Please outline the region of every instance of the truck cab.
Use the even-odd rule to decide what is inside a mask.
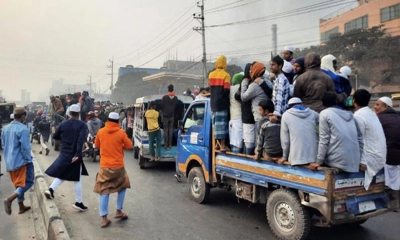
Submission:
[[[150,157],[147,123],[145,116],[145,113],[148,108],[149,103],[153,101],[157,103],[157,110],[160,114],[159,121],[159,125],[163,136],[162,113],[162,99],[163,95],[149,95],[151,96],[146,96],[136,99],[136,103],[134,104],[133,133],[132,140],[134,144],[134,158],[139,159],[139,163],[141,170],[154,164],[156,162],[150,162],[151,155]],[[182,119],[185,112],[187,108],[193,100],[191,97],[181,95],[177,95],[178,101],[175,109],[174,124],[173,124],[176,134],[178,130],[178,122]],[[162,148],[159,162],[175,162],[177,155],[177,134],[176,135],[172,140],[172,147],[168,150]]]
[[[178,157],[176,163],[176,169],[177,173],[187,178],[189,197],[196,202],[201,203],[207,202],[211,189],[217,187],[229,190],[234,189],[236,197],[246,200],[252,203],[266,204],[266,216],[272,232],[280,239],[305,239],[312,226],[328,227],[347,224],[356,225],[361,224],[371,218],[399,208],[399,193],[391,190],[385,186],[383,169],[376,175],[368,190],[364,189],[364,172],[348,173],[331,167],[320,167],[315,172],[302,166],[293,166],[288,162],[281,164],[264,159],[255,160],[249,155],[228,152],[222,153],[215,149],[216,143],[213,137],[211,109],[209,99],[196,100],[189,106],[181,123],[178,140]]]

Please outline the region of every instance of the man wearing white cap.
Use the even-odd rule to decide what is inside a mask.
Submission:
[[[100,194],[99,213],[102,218],[101,228],[104,228],[110,225],[111,221],[107,218],[108,210],[109,194],[117,192],[118,193],[117,200],[117,206],[115,216],[114,218],[124,220],[128,218],[127,213],[122,212],[126,189],[130,187],[129,179],[124,167],[124,149],[132,149],[133,145],[131,140],[128,137],[124,130],[120,129],[119,122],[119,113],[111,112],[108,117],[108,120],[103,128],[98,131],[95,143],[96,147],[100,149],[100,169],[96,178],[96,183],[93,191]]]
[[[283,113],[281,121],[281,131],[280,135],[283,154],[282,158],[277,162],[289,161],[293,165],[305,165],[314,162],[317,157],[318,135],[316,126],[318,122],[318,113],[310,109],[303,106],[301,99],[294,97],[289,100],[289,109]]]
[[[63,141],[59,156],[57,158],[53,163],[45,172],[48,175],[55,178],[49,189],[44,192],[47,199],[54,199],[54,192],[58,186],[59,186],[65,181],[73,181],[76,199],[75,205],[73,203],[73,208],[82,212],[88,209],[82,202],[82,192],[81,175],[89,175],[82,160],[82,150],[86,135],[87,127],[85,123],[79,119],[80,108],[78,104],[74,104],[69,107],[70,119],[61,123],[58,127],[54,135],[54,139]]]
[[[371,96],[371,95],[366,89],[359,89],[354,93],[353,100],[353,104],[356,110],[354,116],[358,124],[363,137],[363,151],[361,157],[361,163],[360,168],[365,171],[364,189],[368,190],[373,178],[385,165],[387,152],[386,147],[386,141],[382,126],[377,116],[368,106]]]
[[[289,62],[293,65],[295,61],[294,56],[293,58],[294,51],[294,47],[290,46],[285,46],[284,50],[282,55],[283,59]]]
[[[385,171],[385,182],[388,187],[394,190],[400,190],[400,126],[400,117],[397,113],[393,108],[393,104],[390,98],[385,96],[380,98],[375,104],[374,109],[382,125],[386,140],[387,153],[386,158],[386,163],[384,167]]]

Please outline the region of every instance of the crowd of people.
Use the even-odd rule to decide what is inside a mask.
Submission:
[[[381,170],[385,168],[386,185],[395,190],[400,190],[400,161],[398,157],[400,152],[400,116],[393,108],[393,101],[388,97],[382,97],[377,101],[373,110],[368,107],[372,95],[367,90],[361,89],[354,92],[349,106],[348,102],[352,89],[349,79],[352,70],[347,66],[338,68],[336,58],[330,54],[321,58],[317,53],[309,53],[303,58],[294,59],[292,47],[286,47],[282,56],[275,56],[271,58],[269,75],[264,64],[257,61],[247,64],[243,72],[235,74],[232,78],[226,71],[227,61],[225,56],[221,56],[216,60],[215,69],[209,76],[213,131],[217,150],[224,152],[244,153],[258,160],[269,160],[281,163],[287,161],[292,165],[299,165],[315,170],[322,166],[334,167],[346,172],[365,171],[364,187],[368,189],[374,176]],[[349,110],[355,110],[354,114]]]

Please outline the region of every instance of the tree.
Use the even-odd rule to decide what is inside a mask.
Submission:
[[[243,69],[241,67],[234,64],[232,65],[227,65],[226,72],[228,72],[229,73],[232,78],[234,74],[238,73],[243,72]]]

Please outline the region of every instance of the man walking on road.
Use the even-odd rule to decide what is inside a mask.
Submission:
[[[13,201],[18,197],[19,210],[19,214],[21,214],[32,208],[29,206],[25,206],[23,202],[25,192],[34,184],[34,169],[32,161],[31,150],[29,135],[29,131],[23,123],[25,121],[26,113],[25,109],[21,107],[15,109],[14,114],[15,120],[3,129],[1,136],[2,147],[4,151],[5,164],[6,170],[10,173],[10,177],[16,189],[14,193],[4,200],[5,212],[9,215],[11,215],[12,210],[11,206]]]
[[[130,188],[130,184],[129,179],[124,167],[124,156],[123,149],[132,149],[133,145],[131,141],[125,133],[120,127],[118,123],[119,117],[118,113],[110,113],[107,121],[105,127],[99,130],[95,142],[96,147],[100,148],[100,169],[96,179],[96,183],[93,191],[100,194],[99,214],[102,219],[101,227],[104,228],[110,225],[111,221],[107,218],[108,212],[109,194],[112,193],[118,192],[116,213],[114,218],[124,220],[128,218],[128,215],[122,211],[126,190],[126,188]]]
[[[85,211],[88,209],[82,202],[82,192],[81,175],[89,175],[82,160],[82,149],[85,139],[87,128],[86,124],[82,121],[79,120],[80,108],[78,104],[72,104],[69,109],[70,119],[61,123],[54,134],[54,139],[62,141],[62,146],[60,154],[50,167],[44,172],[48,175],[55,178],[49,189],[44,192],[47,199],[54,199],[54,192],[58,186],[62,184],[64,180],[69,181],[74,181],[74,185],[76,198],[76,202],[72,207],[80,211]]]

